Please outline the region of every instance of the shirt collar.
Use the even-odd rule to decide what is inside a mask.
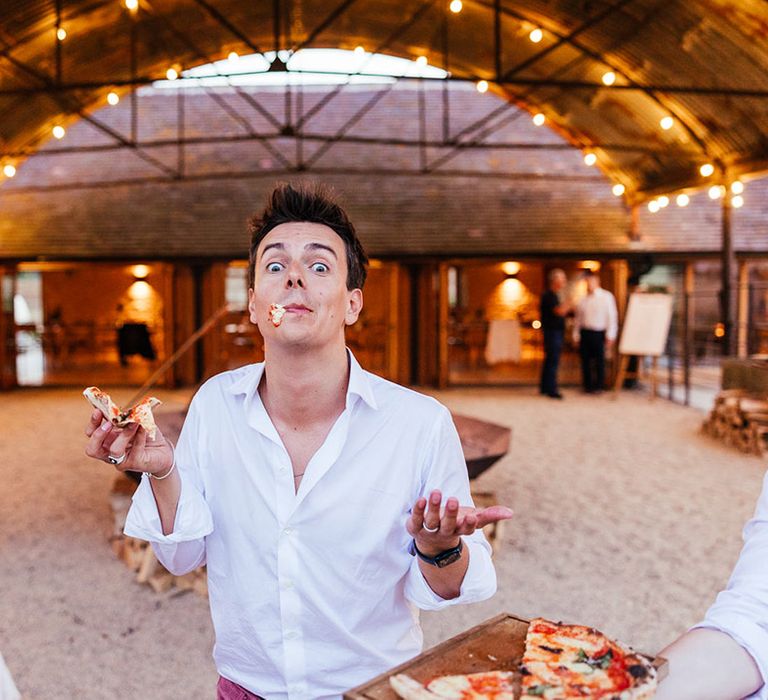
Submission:
[[[350,408],[352,396],[358,396],[370,407],[376,411],[378,407],[368,374],[361,367],[351,351],[347,349],[350,369],[346,400],[346,406]],[[264,372],[265,364],[262,362],[251,365],[243,375],[234,381],[228,390],[232,395],[245,394],[245,408],[249,407],[257,390]]]

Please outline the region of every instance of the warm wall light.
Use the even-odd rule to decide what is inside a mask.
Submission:
[[[131,273],[136,280],[143,280],[147,278],[150,272],[149,266],[142,264],[138,264],[131,267]]]
[[[718,338],[721,338],[725,336],[725,329],[723,323],[719,323],[715,325],[714,330],[714,336]]]
[[[452,12],[457,14],[461,12],[463,8],[463,4],[461,0],[452,0],[449,6],[449,8]]]
[[[543,33],[542,29],[537,27],[532,30],[529,35],[530,41],[534,43],[538,43],[542,41],[543,37]]]
[[[588,270],[592,272],[598,272],[601,268],[601,263],[596,260],[585,260],[581,261],[579,265],[581,269]]]
[[[502,263],[501,267],[505,274],[509,276],[517,275],[521,268],[521,263],[514,261],[508,261],[503,263]]]
[[[618,183],[613,185],[612,189],[612,193],[616,196],[621,196],[625,193],[625,189],[626,189],[624,185],[620,183]]]
[[[546,116],[542,113],[538,113],[533,116],[532,122],[537,126],[540,126],[544,124],[546,120]]]

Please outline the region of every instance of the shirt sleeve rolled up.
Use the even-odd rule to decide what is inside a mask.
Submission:
[[[421,572],[418,557],[413,558],[406,578],[405,597],[422,610],[438,610],[454,604],[478,602],[491,597],[496,591],[496,574],[491,558],[491,548],[480,529],[471,535],[462,538],[469,554],[469,564],[460,589],[460,595],[452,599],[443,599],[432,590]],[[432,490],[439,489],[445,499],[452,496],[457,498],[461,506],[472,505],[467,468],[459,438],[448,410],[442,407],[441,415],[426,446],[421,495],[427,497]]]
[[[751,696],[754,700],[768,700],[768,474],[766,474],[760,499],[754,516],[744,528],[744,546],[725,590],[719,593],[714,604],[709,609],[703,621],[696,626],[719,630],[729,635],[752,656],[762,676],[764,683],[757,693]]]
[[[149,541],[163,566],[173,573],[179,575],[191,571],[205,563],[205,537],[213,531],[213,517],[204,496],[204,487],[197,458],[198,442],[201,436],[197,412],[193,400],[174,454],[181,483],[181,490],[172,532],[167,535],[163,534],[161,520],[148,475],[144,475],[139,486],[134,494],[124,530],[126,535]]]

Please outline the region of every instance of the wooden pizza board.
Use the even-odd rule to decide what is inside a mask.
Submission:
[[[518,672],[523,653],[528,624],[527,620],[506,613],[490,619],[434,647],[405,663],[344,694],[344,700],[398,700],[398,696],[389,686],[389,678],[396,673],[405,673],[424,684],[438,676],[474,673],[495,670]],[[666,660],[656,657],[653,661],[660,679],[667,674]]]

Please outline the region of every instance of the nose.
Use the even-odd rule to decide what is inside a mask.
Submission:
[[[304,289],[305,285],[302,275],[302,272],[299,266],[293,265],[288,271],[286,282],[286,286],[289,288],[299,287]]]

